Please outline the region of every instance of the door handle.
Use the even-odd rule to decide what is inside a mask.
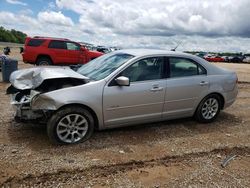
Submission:
[[[200,84],[200,86],[204,86],[208,85],[208,82],[204,81],[201,81]]]
[[[153,92],[159,91],[162,91],[163,89],[163,87],[153,87],[153,88],[149,90]]]

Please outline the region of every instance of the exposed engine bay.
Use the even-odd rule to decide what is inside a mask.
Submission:
[[[41,85],[36,88],[33,89],[35,90],[29,89],[25,89],[23,90],[15,88],[13,85],[9,86],[6,91],[6,94],[16,94],[16,98],[15,98],[19,103],[23,96],[29,96],[31,95],[31,91],[35,91],[38,93],[44,93],[60,89],[70,87],[81,85],[86,83],[86,81],[84,80],[72,78],[54,78],[56,79],[52,79],[44,80]]]

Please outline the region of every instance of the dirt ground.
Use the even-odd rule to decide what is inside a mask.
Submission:
[[[9,103],[9,96],[5,95],[5,89],[9,87],[7,83],[0,83],[0,169],[0,187],[92,187],[96,188],[105,187],[209,187],[249,187],[250,183],[250,80],[250,65],[242,64],[226,64],[218,63],[217,65],[237,71],[239,78],[239,93],[238,98],[232,106],[222,112],[216,121],[211,124],[201,124],[196,122],[191,118],[137,126],[95,132],[92,138],[84,143],[66,146],[54,146],[49,143],[46,133],[46,127],[38,125],[17,123],[13,121],[13,111]],[[235,155],[234,159],[224,168],[220,165],[225,158]],[[16,52],[11,55],[21,60],[20,55]],[[19,67],[30,67],[19,61]]]

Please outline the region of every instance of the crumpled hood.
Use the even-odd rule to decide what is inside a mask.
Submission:
[[[84,80],[88,80],[88,78],[74,71],[67,67],[34,67],[36,68],[31,68],[19,70],[12,73],[10,77],[10,81],[12,85],[16,88],[21,90],[30,89],[34,89],[43,83],[43,81],[48,79],[63,78],[72,78]]]

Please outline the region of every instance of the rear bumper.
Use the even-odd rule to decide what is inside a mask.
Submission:
[[[36,60],[35,57],[32,57],[28,56],[24,51],[22,54],[23,62],[27,64],[35,64]]]
[[[234,90],[227,92],[226,92],[222,95],[224,95],[225,102],[224,107],[224,109],[232,105],[235,101],[237,97],[238,93],[238,88],[237,85],[234,89]]]

